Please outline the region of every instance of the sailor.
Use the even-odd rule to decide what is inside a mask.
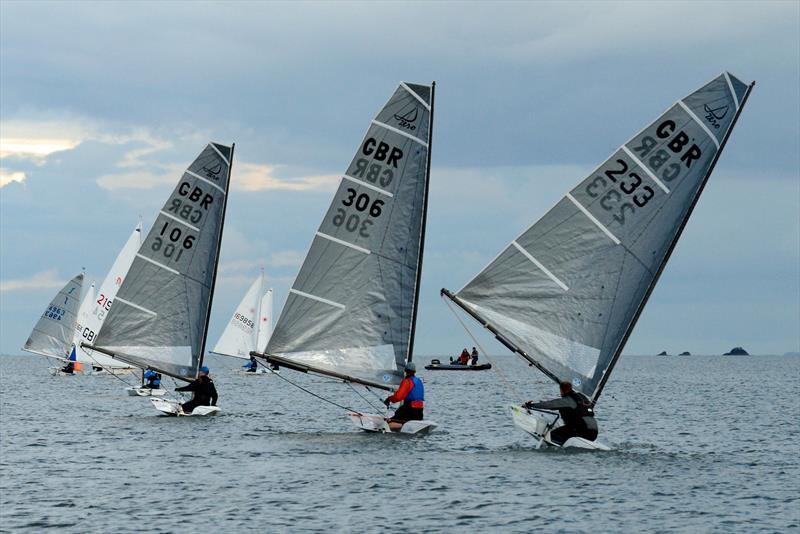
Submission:
[[[62,373],[69,374],[74,374],[75,366],[73,361],[72,360],[68,360],[66,365],[61,370]]]
[[[477,363],[479,355],[477,350],[476,347],[472,347],[471,358],[471,365],[473,366],[477,365]]]
[[[470,354],[469,353],[465,347],[459,357],[456,363],[456,364],[463,365],[467,365],[469,361]]]
[[[254,355],[250,355],[250,361],[242,367],[247,371],[244,372],[251,373],[255,373],[257,370],[258,364],[256,359]]]
[[[595,419],[591,401],[581,393],[574,391],[571,383],[563,380],[559,385],[561,397],[553,400],[536,402],[529,401],[524,404],[525,408],[544,409],[553,409],[558,410],[564,425],[555,429],[550,432],[550,441],[560,446],[564,444],[570,437],[580,437],[594,442],[598,434],[598,427]]]
[[[414,362],[407,362],[405,368],[405,376],[398,389],[395,393],[384,400],[384,404],[388,407],[393,403],[403,401],[403,404],[397,409],[392,417],[387,420],[392,431],[399,431],[408,420],[423,420],[424,398],[424,386],[422,380],[415,376],[416,368]]]
[[[144,371],[143,376],[143,387],[153,389],[160,389],[161,377],[160,373],[149,369]]]
[[[212,380],[208,375],[209,371],[208,367],[204,366],[199,369],[198,378],[186,386],[176,388],[175,392],[193,392],[193,398],[189,401],[180,405],[184,413],[190,413],[198,406],[215,406],[218,398],[218,395]]]

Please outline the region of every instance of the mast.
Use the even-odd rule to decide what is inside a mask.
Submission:
[[[591,399],[593,404],[597,401],[628,339],[655,287],[679,239],[682,234],[706,184],[730,136],[756,82],[752,82],[748,87],[743,97],[740,105],[701,183],[686,214],[681,223],[659,267],[635,313],[616,349],[610,364],[598,385]],[[731,89],[733,100],[736,96]]]
[[[554,374],[545,368],[524,351],[511,341],[504,336],[494,327],[484,319],[476,312],[463,304],[458,297],[445,288],[442,288],[440,293],[448,298],[493,334],[498,341],[514,353],[518,354],[529,363],[529,365],[534,366],[551,379],[557,383],[561,380]]]
[[[426,228],[430,176],[432,147],[432,140],[434,113],[435,93],[435,80],[431,85],[431,95],[428,138],[426,173],[424,192],[420,242],[415,287],[415,293],[407,358],[407,362],[412,362],[416,326],[422,270],[423,256]]]
[[[216,281],[221,248],[228,197],[231,190],[231,181],[232,167],[234,155],[235,143],[232,143],[228,168],[227,187],[226,195],[224,195],[217,249],[213,269],[211,285],[209,296],[208,307],[204,328],[201,338],[201,344],[198,365],[198,370],[203,364],[204,355],[207,339],[207,333],[211,315],[211,311]]]

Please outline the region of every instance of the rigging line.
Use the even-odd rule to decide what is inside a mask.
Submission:
[[[136,387],[130,383],[118,376],[111,370],[100,364],[93,356],[93,354],[90,354],[88,350],[84,350],[84,353],[86,353],[98,367],[99,367],[107,372],[130,387]]]
[[[369,399],[360,393],[350,382],[346,382],[347,385],[363,400],[372,408],[380,412],[382,408],[379,408],[372,404]],[[385,405],[383,411],[387,411]]]
[[[305,392],[317,398],[344,410],[354,413],[358,415],[365,415],[358,411],[348,407],[342,405],[328,399],[309,390],[285,377],[280,373],[275,373],[275,375],[292,385]],[[265,365],[259,361],[258,364]],[[345,381],[345,383],[350,383]]]
[[[492,369],[494,369],[505,385],[517,398],[524,398],[513,386],[497,364],[488,356],[488,352],[484,349],[465,323],[463,322],[461,318],[453,307],[452,303],[442,295],[442,298],[448,306],[450,310],[475,344],[480,348],[485,357],[492,365]]]

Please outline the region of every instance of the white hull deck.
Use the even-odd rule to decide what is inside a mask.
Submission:
[[[348,418],[360,429],[368,432],[381,433],[423,434],[427,434],[433,430],[438,426],[435,422],[427,420],[406,422],[399,431],[392,431],[389,426],[384,416],[375,414],[364,414],[353,412],[348,412]]]
[[[157,397],[166,396],[167,390],[162,388],[158,389],[155,389],[143,387],[129,387],[125,389],[125,390],[129,396],[153,397]]]
[[[558,445],[550,441],[550,432],[556,419],[555,415],[544,412],[529,410],[522,406],[516,405],[510,405],[513,420],[516,426],[537,439],[538,443],[537,448],[539,448],[543,445],[559,448],[568,449],[577,449],[610,451],[611,448],[597,441],[591,441],[577,437],[570,438],[562,445]]]
[[[190,413],[184,413],[181,407],[181,402],[171,399],[152,398],[151,401],[155,409],[167,416],[207,416],[219,414],[220,408],[216,406],[198,406]]]

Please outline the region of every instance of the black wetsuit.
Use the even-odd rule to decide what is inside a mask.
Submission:
[[[182,392],[193,392],[193,398],[186,403],[182,404],[182,408],[185,413],[190,413],[198,406],[215,406],[218,398],[218,395],[212,380],[207,376],[199,376],[196,380],[185,386],[176,389],[175,391]]]
[[[530,408],[558,410],[564,425],[555,429],[550,432],[550,438],[552,442],[561,445],[572,437],[580,437],[594,442],[598,434],[598,428],[589,399],[583,395],[572,390],[561,398],[529,404]]]

